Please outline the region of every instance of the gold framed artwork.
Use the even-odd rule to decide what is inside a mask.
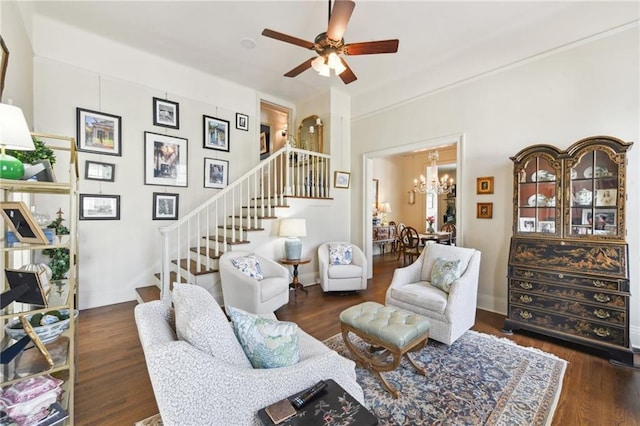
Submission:
[[[4,91],[5,80],[8,63],[9,53],[8,49],[1,35],[0,36],[0,46],[1,50],[0,67],[0,98],[1,100],[3,89]]]
[[[493,194],[494,190],[493,188],[494,186],[494,177],[492,176],[490,177],[478,177],[477,180],[477,194]]]
[[[334,176],[334,187],[337,188],[341,188],[348,189],[350,184],[350,173],[348,172],[339,171],[335,171]]]
[[[24,202],[2,202],[0,212],[6,221],[10,229],[15,235],[18,240],[23,243],[49,244],[49,241]]]
[[[493,202],[489,202],[487,203],[477,203],[477,218],[487,219],[491,219],[492,217]]]

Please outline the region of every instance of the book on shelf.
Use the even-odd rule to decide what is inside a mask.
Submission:
[[[68,413],[58,402],[54,402],[54,403],[50,405],[48,409],[47,408],[48,413],[45,417],[38,422],[32,426],[47,426],[62,425],[65,419],[69,417]]]

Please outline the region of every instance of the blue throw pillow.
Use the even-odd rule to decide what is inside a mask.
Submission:
[[[232,264],[238,269],[242,272],[251,277],[257,280],[263,280],[263,274],[260,263],[255,255],[251,254],[251,255],[237,257],[231,259]]]
[[[447,293],[450,291],[451,284],[461,276],[461,260],[445,260],[441,258],[437,258],[434,263],[431,273],[431,283],[434,287],[438,288]]]
[[[283,322],[253,314],[229,306],[228,310],[232,323],[234,332],[247,357],[254,368],[277,368],[296,364],[299,360],[298,333],[298,326],[292,322]]]
[[[346,265],[352,263],[352,248],[351,244],[329,244],[329,263],[332,265]]]

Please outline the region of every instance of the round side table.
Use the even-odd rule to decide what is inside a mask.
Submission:
[[[303,285],[299,282],[298,277],[298,266],[304,264],[310,263],[312,259],[308,258],[303,258],[294,260],[283,258],[278,261],[284,265],[288,265],[293,266],[293,281],[289,285],[289,287],[294,289],[294,297],[297,297],[297,288],[304,292],[308,294],[308,290],[305,289]]]

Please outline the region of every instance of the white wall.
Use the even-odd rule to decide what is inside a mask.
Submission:
[[[153,274],[159,272],[160,253],[158,228],[172,222],[152,221],[152,197],[154,192],[178,193],[180,217],[217,192],[203,187],[203,157],[218,158],[230,161],[230,182],[258,162],[259,100],[269,96],[130,48],[42,17],[34,19],[34,127],[39,132],[76,136],[76,107],[100,111],[122,117],[122,157],[80,152],[80,194],[112,194],[121,196],[121,219],[117,221],[83,221],[79,223],[80,276],[79,308],[83,309],[131,300],[135,297],[134,288],[153,284]],[[188,188],[144,185],[144,131],[166,134],[188,139]],[[342,204],[326,202],[308,217],[308,236],[304,241],[306,254],[312,255],[316,246],[327,237],[349,239],[349,221]],[[202,114],[230,121],[230,153],[203,148]],[[152,126],[152,100],[154,96],[178,102],[180,110],[180,128],[176,130]],[[85,160],[116,163],[116,179],[114,183],[83,180]],[[249,132],[235,130],[235,112],[249,114]],[[38,210],[53,216],[59,206],[38,205]],[[314,280],[315,262],[310,268],[301,270],[308,282]],[[332,222],[325,220],[336,216],[338,211],[344,219],[325,232]],[[262,248],[279,256],[277,239],[271,247]],[[322,215],[323,220],[315,220],[315,214]],[[349,198],[345,190],[339,197]],[[286,214],[293,214],[297,210],[291,209]]]
[[[512,222],[512,163],[508,158],[530,144],[547,143],[563,149],[579,139],[595,135],[609,135],[639,144],[640,90],[640,56],[638,26],[568,48],[456,87],[433,94],[382,112],[357,119],[352,123],[352,171],[357,175],[362,173],[363,157],[365,153],[458,133],[465,134],[463,170],[458,169],[458,178],[468,191],[463,193],[466,209],[458,211],[458,222],[463,224],[465,245],[482,251],[482,260],[479,293],[479,307],[505,314],[507,303],[507,261]],[[628,154],[628,188],[627,217],[632,301],[631,324],[635,342],[640,345],[640,272],[636,266],[640,257],[640,170],[640,146],[634,146]],[[364,214],[362,198],[354,190],[352,197],[352,232],[361,232]],[[475,179],[480,176],[495,176],[494,195],[475,195]],[[493,220],[476,219],[476,202],[494,202]]]

